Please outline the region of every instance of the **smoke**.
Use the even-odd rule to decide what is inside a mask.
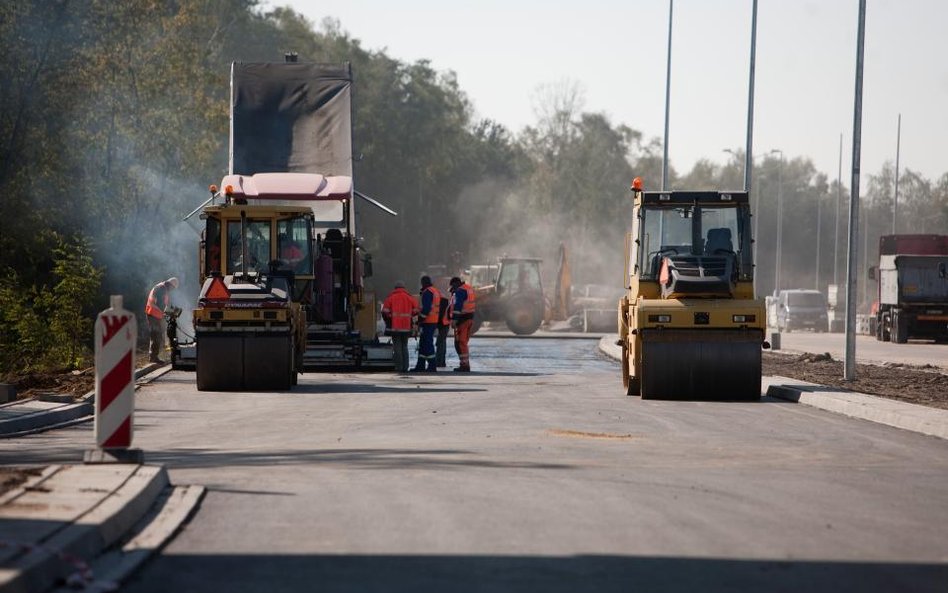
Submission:
[[[566,247],[574,284],[605,284],[621,288],[624,242],[627,223],[623,220],[613,220],[611,225],[603,225],[597,222],[599,217],[577,217],[554,210],[549,204],[544,204],[522,184],[512,190],[509,181],[487,180],[464,189],[454,211],[457,224],[474,228],[477,232],[469,238],[466,260],[471,264],[489,263],[504,255],[515,257],[538,257],[543,259],[542,270],[544,286],[552,289],[558,263],[560,244]]]
[[[195,216],[185,222],[182,218],[204,200],[200,189],[207,186],[196,180],[178,179],[166,176],[148,167],[134,165],[128,172],[141,197],[132,202],[132,208],[118,228],[104,228],[98,224],[90,225],[99,245],[99,260],[105,265],[107,276],[105,288],[111,293],[123,294],[126,308],[142,317],[148,293],[154,285],[173,276],[179,278],[179,288],[170,292],[170,304],[183,309],[178,321],[181,330],[192,336],[191,315],[200,290],[198,257],[201,229],[200,220]],[[140,331],[147,331],[145,324],[139,323]]]

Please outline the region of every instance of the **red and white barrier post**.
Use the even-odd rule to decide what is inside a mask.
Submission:
[[[141,463],[143,459],[142,450],[131,448],[133,430],[134,394],[135,382],[134,378],[137,326],[135,315],[123,309],[121,295],[111,295],[111,308],[99,313],[95,323],[95,403],[94,430],[97,449],[87,452],[84,459],[88,463],[115,462]]]

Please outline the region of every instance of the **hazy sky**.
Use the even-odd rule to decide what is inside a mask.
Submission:
[[[338,18],[343,29],[369,50],[385,50],[390,57],[407,62],[428,58],[436,70],[453,70],[480,117],[493,118],[516,132],[535,121],[536,89],[544,84],[578,83],[584,91],[584,111],[605,113],[613,124],[624,123],[643,132],[647,138],[663,136],[668,15],[668,0],[398,0],[289,0],[268,5],[289,5],[318,25],[326,17]],[[781,148],[788,158],[807,156],[833,180],[837,175],[840,137],[843,133],[843,180],[850,185],[858,0],[759,0],[754,141],[754,155]],[[886,160],[895,161],[898,113],[902,114],[901,167],[916,170],[933,181],[948,171],[948,0],[868,0],[864,80],[862,156],[863,190],[867,175],[877,173]],[[676,0],[674,4],[669,152],[672,165],[683,174],[701,157],[723,164],[729,157],[722,149],[744,147],[752,0]],[[645,180],[657,187],[661,180]]]

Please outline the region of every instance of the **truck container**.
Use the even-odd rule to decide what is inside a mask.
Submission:
[[[875,305],[874,332],[878,340],[904,343],[909,339],[933,339],[940,342],[948,340],[948,235],[885,235],[880,238],[879,266],[870,269],[870,278],[878,280],[878,299]]]

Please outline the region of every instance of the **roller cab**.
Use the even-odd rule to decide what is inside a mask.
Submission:
[[[618,309],[623,385],[627,395],[640,395],[644,399],[758,400],[761,392],[761,358],[766,320],[763,300],[755,298],[753,287],[753,255],[749,204],[747,192],[693,191],[645,192],[638,180],[633,185],[633,231],[626,236],[625,292]]]

